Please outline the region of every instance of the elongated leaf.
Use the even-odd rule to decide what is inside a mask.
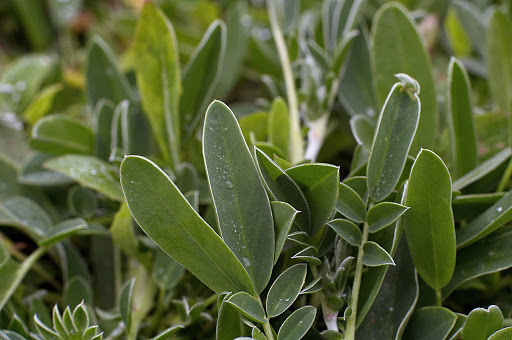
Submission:
[[[32,139],[29,145],[38,150],[47,153],[57,155],[62,155],[70,153],[81,154],[92,154],[94,150],[94,137],[92,131],[87,127],[75,120],[66,116],[58,115],[52,115],[39,120],[32,130]]]
[[[397,184],[404,167],[418,124],[420,113],[419,85],[415,80],[404,75],[407,78],[399,78],[402,82],[394,85],[387,98],[380,115],[375,134],[367,166],[367,182],[370,196],[374,201],[379,202],[388,196],[393,190]],[[411,85],[414,89],[410,89]]]
[[[210,26],[189,61],[184,70],[183,77],[183,89],[185,94],[180,103],[180,121],[184,129],[184,137],[189,137],[196,129],[202,120],[207,105],[211,100],[211,96],[222,72],[222,63],[226,47],[226,25],[220,20],[216,20]]]
[[[266,321],[265,317],[265,313],[262,306],[260,301],[256,300],[253,296],[245,292],[238,292],[227,299],[227,302],[231,304],[241,312],[245,316],[256,322],[265,323]]]
[[[455,266],[455,236],[454,223],[451,205],[451,181],[449,172],[442,160],[434,152],[424,149],[419,153],[412,169],[407,191],[407,197],[405,203],[410,209],[403,217],[405,232],[411,256],[419,274],[426,283],[435,290],[439,290],[451,280]],[[436,184],[432,185],[433,178]]]
[[[180,143],[180,127],[179,106],[181,91],[181,84],[180,65],[177,44],[173,26],[162,12],[151,1],[144,5],[137,27],[134,46],[135,56],[135,66],[138,86],[141,93],[142,105],[150,123],[158,145],[165,159],[171,161],[175,166],[179,157]]]
[[[291,314],[285,321],[281,326],[278,333],[277,340],[294,340],[301,339],[307,332],[313,323],[315,319],[316,315],[316,308],[312,306],[305,306],[298,309]]]
[[[388,226],[396,220],[409,209],[401,204],[390,202],[382,202],[372,207],[368,212],[368,217],[369,231],[373,233],[378,231]]]
[[[153,340],[165,340],[172,336],[179,331],[179,330],[184,328],[184,326],[180,325],[175,325],[168,328],[161,332],[157,335],[154,337],[150,339]]]
[[[503,164],[509,159],[512,153],[511,149],[508,147],[503,150],[499,152],[495,155],[472,170],[460,178],[453,182],[453,190],[460,190],[484,177]]]
[[[18,171],[18,182],[22,184],[41,186],[64,185],[71,184],[73,181],[68,177],[62,174],[43,168],[43,163],[52,157],[50,155],[36,152],[30,157],[26,158],[25,162],[21,166]]]
[[[484,59],[486,55],[486,37],[487,25],[485,16],[473,2],[462,0],[455,0],[451,3],[459,20],[472,43],[474,48]]]
[[[34,239],[38,240],[48,233],[52,227],[53,223],[49,215],[37,204],[33,201],[25,197],[19,196],[15,196],[0,203],[0,212],[2,215],[2,224],[17,227],[21,229]]]
[[[473,220],[465,227],[457,231],[457,247],[462,248],[482,238],[496,230],[512,219],[512,190],[490,207],[483,213]]]
[[[386,250],[376,243],[371,241],[367,241],[363,246],[363,250],[364,252],[362,260],[364,265],[373,267],[385,265],[395,265],[394,261]]]
[[[116,105],[126,99],[135,100],[135,96],[130,86],[126,77],[122,74],[117,65],[112,52],[106,43],[100,37],[94,36],[89,46],[87,54],[87,59],[85,68],[86,88],[87,99],[91,108],[95,108],[98,102],[104,98],[109,100]]]
[[[509,244],[512,240],[512,228],[506,227],[471,245],[457,252],[457,261],[454,273],[452,278],[448,285],[442,289],[443,297],[447,296],[461,284],[474,278],[487,274],[504,270],[508,268],[512,267],[512,249]]]
[[[135,282],[135,278],[132,279],[125,283],[121,291],[119,301],[119,306],[121,317],[126,327],[126,329],[130,329],[131,325],[132,317],[132,298]]]
[[[495,305],[490,305],[488,309],[480,308],[476,308],[471,311],[467,317],[461,333],[463,340],[474,340],[485,339],[503,327],[503,315],[499,307]]]
[[[266,299],[266,310],[269,318],[278,316],[288,309],[292,305],[299,294],[304,284],[307,271],[307,264],[298,264],[289,268],[278,277],[271,286]]]
[[[328,225],[344,240],[353,246],[360,246],[362,241],[362,233],[360,229],[352,222],[347,220],[340,219],[336,219],[329,222]]]
[[[237,308],[230,303],[225,302],[228,299],[224,299],[221,303],[219,309],[216,328],[216,335],[217,339],[233,339],[243,333],[243,327],[239,313]]]
[[[45,234],[45,238],[38,242],[40,246],[48,247],[78,232],[87,228],[87,223],[84,219],[80,218],[75,218],[63,221],[54,226],[46,236]]]
[[[252,294],[254,290],[249,277],[241,264],[222,240],[208,224],[197,214],[167,175],[149,160],[135,156],[126,157],[121,166],[121,183],[130,211],[137,222],[150,237],[165,251],[213,290],[218,293],[226,291],[246,291]]]
[[[461,195],[453,197],[452,205],[455,220],[471,220],[475,218],[482,213],[498,201],[505,196],[505,193],[501,192],[497,193],[466,195]]]
[[[302,231],[310,232],[310,215],[309,206],[302,191],[289,175],[276,164],[264,153],[260,149],[256,148],[255,150],[257,163],[265,184],[273,196],[278,200],[287,202],[300,212],[296,218],[296,222]]]
[[[223,240],[243,265],[250,277],[257,292],[261,292],[266,286],[270,278],[273,265],[275,243],[273,221],[269,200],[250,152],[243,138],[240,128],[234,115],[228,107],[219,101],[215,101],[209,107],[206,114],[203,138],[203,153],[209,183],[215,207],[218,222]]]
[[[473,106],[471,97],[469,79],[462,63],[456,59],[452,58],[449,65],[448,84],[448,93],[447,97],[452,147],[452,155],[454,164],[459,178],[477,166],[477,150],[476,139],[472,109]]]
[[[296,216],[299,212],[289,204],[284,202],[275,201],[271,203],[272,213],[274,222],[275,242],[274,260],[274,264],[277,263],[283,248],[292,225],[294,221]]]
[[[412,148],[413,153],[419,152],[420,147],[432,148],[437,135],[438,117],[436,95],[430,62],[416,26],[404,7],[396,3],[390,3],[381,7],[375,16],[372,31],[373,35],[372,56],[375,73],[376,91],[379,104],[383,104],[394,81],[393,76],[398,73],[404,73],[414,78],[421,86],[421,93],[419,97],[421,101],[421,115],[418,126],[418,130]]]
[[[310,210],[311,224],[311,235],[313,235],[322,227],[327,223],[335,207],[338,195],[339,173],[339,168],[328,164],[315,163],[299,165],[288,169],[285,171],[297,184],[304,194]]]
[[[363,146],[368,150],[370,150],[372,145],[373,140],[375,131],[375,124],[370,118],[363,114],[355,114],[350,120],[350,124],[353,136],[358,144]]]
[[[339,183],[338,188],[338,197],[335,209],[344,216],[355,222],[360,223],[366,220],[366,205],[360,196],[350,187],[346,184],[342,183]]]
[[[111,172],[110,164],[91,156],[71,155],[67,155],[51,159],[44,163],[45,167],[63,174],[71,178],[86,187],[90,188],[99,192],[114,200],[123,201],[123,195],[118,181]]]
[[[441,307],[425,307],[415,311],[408,324],[404,335],[404,339],[427,340],[443,340],[449,333],[452,328],[455,324],[457,318],[455,314],[447,308]]]
[[[107,100],[100,100],[94,109],[93,114],[93,128],[96,137],[95,142],[95,155],[99,158],[103,160],[108,160],[110,153],[110,148],[112,144],[112,133],[111,135],[112,122],[114,115],[115,105],[111,102]]]
[[[269,142],[284,152],[284,158],[287,158],[288,153],[289,149],[289,141],[290,125],[288,113],[288,108],[286,103],[281,97],[274,99],[271,110],[269,115],[268,122]]]
[[[28,123],[33,125],[42,117],[50,112],[56,96],[63,88],[61,84],[54,84],[42,90],[34,100],[30,104],[27,108],[24,113],[25,118]]]
[[[500,10],[496,10],[491,17],[487,34],[487,65],[489,76],[489,84],[495,104],[499,109],[505,112],[509,110],[512,99],[512,68],[510,61],[512,58],[512,32],[509,30],[512,25],[512,21],[509,16]]]

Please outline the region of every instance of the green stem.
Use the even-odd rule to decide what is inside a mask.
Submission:
[[[436,291],[436,302],[437,306],[442,306],[442,296],[441,291],[440,289]]]
[[[504,174],[501,179],[496,192],[503,192],[505,189],[512,175],[512,159],[511,159],[506,169]]]
[[[369,233],[369,226],[367,222],[364,223],[361,246],[359,246],[356,267],[353,284],[351,296],[350,307],[352,310],[352,312],[348,319],[347,326],[345,333],[345,340],[354,340],[355,338],[356,324],[357,316],[358,300],[362,277],[363,271],[363,257],[364,253],[363,249],[363,245],[367,242]]]
[[[283,72],[289,108],[290,122],[290,139],[289,154],[291,163],[295,164],[301,161],[304,155],[304,145],[301,132],[297,93],[291,64],[285,40],[278,22],[277,13],[277,0],[268,0],[267,5],[270,25],[278,53]]]
[[[265,334],[268,340],[274,340],[273,331],[269,321],[267,319],[267,322],[263,325],[264,331]]]

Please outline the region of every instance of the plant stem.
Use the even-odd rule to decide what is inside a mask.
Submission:
[[[263,325],[264,331],[264,332],[268,340],[274,340],[274,338],[272,328],[269,321],[267,319],[267,322]]]
[[[276,0],[267,0],[267,6],[270,24],[283,72],[289,108],[290,122],[290,138],[289,155],[291,163],[294,164],[300,162],[304,155],[304,145],[302,137],[296,88],[292,68],[285,40],[278,22],[277,13],[277,4]]]
[[[437,306],[442,306],[442,296],[441,291],[440,289],[436,291],[436,302]]]
[[[350,307],[352,310],[352,312],[348,319],[347,326],[345,333],[345,340],[354,340],[355,338],[356,324],[357,316],[358,300],[362,277],[363,271],[363,254],[364,256],[363,245],[367,242],[369,231],[369,226],[367,222],[364,223],[361,245],[359,247],[355,272],[351,296]]]

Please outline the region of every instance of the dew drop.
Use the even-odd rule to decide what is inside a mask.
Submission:
[[[250,267],[251,265],[250,261],[248,261],[250,260],[244,257],[243,260],[242,258],[245,267]]]
[[[497,213],[498,212],[501,212],[503,209],[503,207],[499,206],[501,207],[496,208]]]
[[[233,183],[230,181],[228,181],[225,183],[228,188],[231,189],[234,187]]]

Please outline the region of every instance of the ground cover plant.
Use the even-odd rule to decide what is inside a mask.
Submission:
[[[512,5],[511,1],[421,0],[386,1],[382,0],[152,1],[9,0],[0,3],[0,339],[482,339],[512,339],[512,228],[512,148]]]

